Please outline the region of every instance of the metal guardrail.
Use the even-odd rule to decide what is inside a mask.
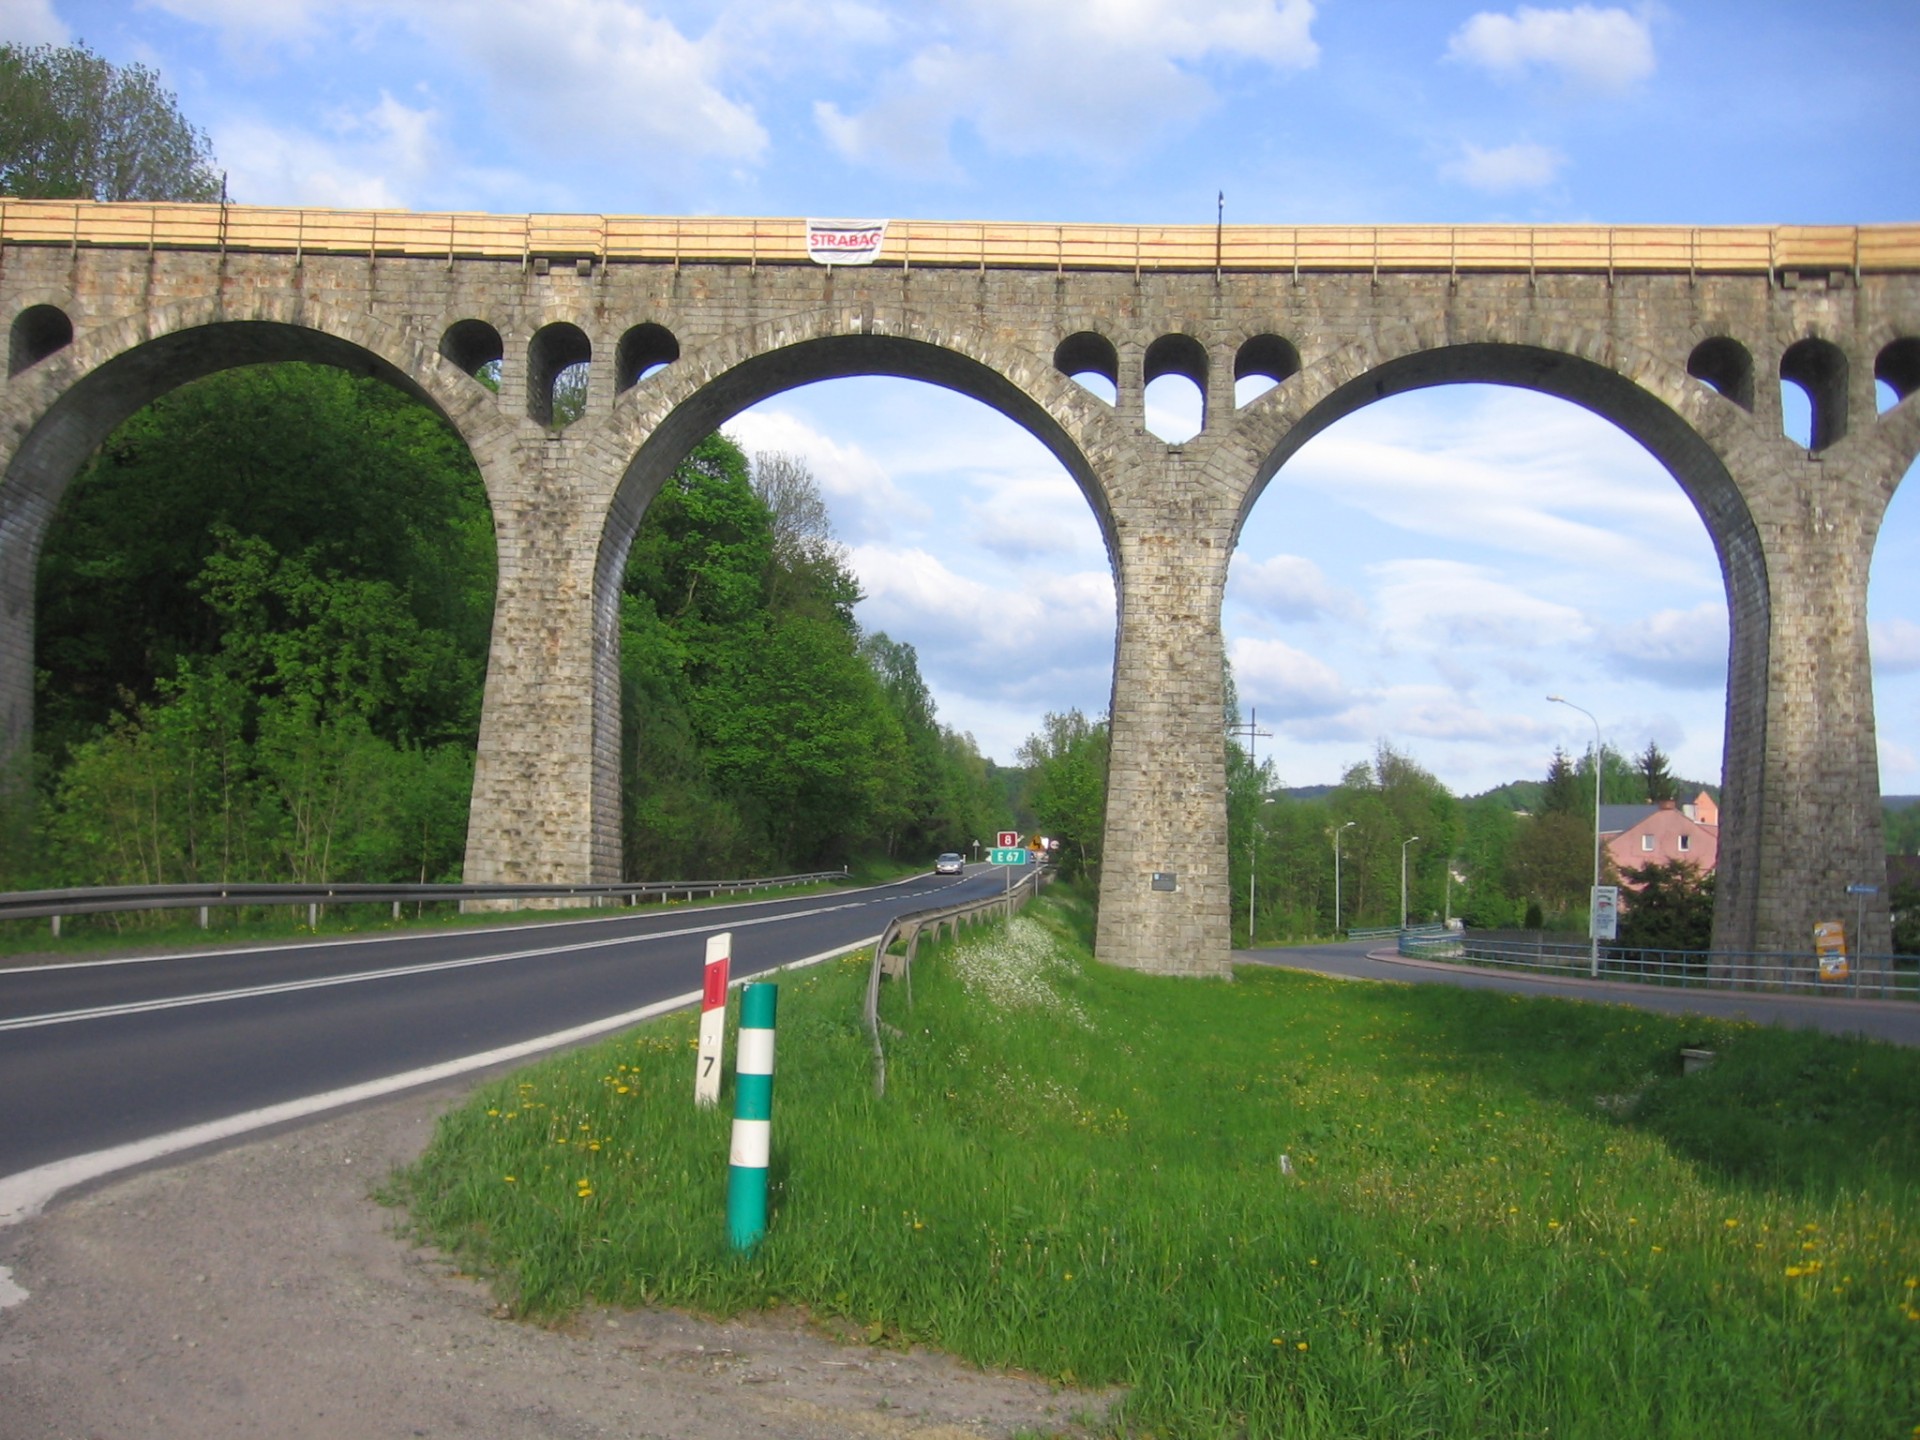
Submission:
[[[1005,892],[965,902],[910,912],[894,917],[883,931],[874,949],[864,1007],[864,1018],[872,1040],[875,1060],[874,1083],[876,1097],[885,1093],[885,1058],[881,1029],[902,1033],[878,1017],[880,985],[883,974],[897,974],[906,980],[908,1002],[911,1006],[911,969],[921,938],[930,931],[935,941],[950,930],[957,935],[964,923],[997,916],[1011,919],[1054,874],[1049,866],[1035,865]],[[888,954],[894,942],[905,939],[905,954],[897,957]]]
[[[1861,274],[1920,270],[1920,225],[1737,226],[1471,225],[1318,226],[1192,225],[1134,226],[894,219],[876,262],[883,267],[1021,268],[1125,271],[1422,272],[1768,274],[1798,271]],[[445,213],[172,203],[128,203],[0,199],[0,243],[88,248],[199,250],[436,259],[450,266],[457,259],[618,263],[809,265],[806,220],[790,217],[698,217]]]
[[[392,884],[370,883],[304,884],[242,883],[91,887],[0,893],[0,920],[49,919],[57,937],[62,917],[158,910],[198,910],[203,930],[213,908],[308,906],[310,925],[316,923],[321,906],[391,902],[396,916],[406,902],[545,900],[576,898],[596,905],[608,901],[630,905],[643,898],[664,901],[683,894],[689,899],[844,879],[848,872],[844,870],[748,879],[645,882],[614,884]]]
[[[1460,933],[1446,925],[1437,922],[1403,927],[1398,926],[1350,927],[1345,933],[1348,940],[1373,940],[1402,937],[1408,935],[1442,937]]]
[[[1822,979],[1813,954],[1678,951],[1604,946],[1599,951],[1599,979],[1659,986],[1804,994],[1835,998],[1920,1000],[1920,968],[1913,968],[1913,957],[1853,956],[1845,979]],[[1475,938],[1471,933],[1422,934],[1409,931],[1400,937],[1398,951],[1409,958],[1467,962],[1504,968],[1590,977],[1593,957],[1588,943]]]

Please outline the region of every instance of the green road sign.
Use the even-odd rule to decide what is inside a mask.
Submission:
[[[1028,863],[1029,853],[1026,849],[1015,847],[1008,848],[994,847],[989,852],[989,863],[996,865],[1020,865]]]

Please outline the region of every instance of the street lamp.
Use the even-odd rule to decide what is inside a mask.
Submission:
[[[1416,835],[1403,842],[1401,849],[1401,887],[1400,929],[1404,932],[1407,927],[1407,852],[1410,845],[1417,842],[1422,838]]]
[[[1597,978],[1599,974],[1598,933],[1593,921],[1592,907],[1597,904],[1601,873],[1601,819],[1600,814],[1603,753],[1599,721],[1591,712],[1558,695],[1547,695],[1548,702],[1563,704],[1584,714],[1593,723],[1595,736],[1594,747],[1594,835],[1592,881],[1589,922],[1590,936],[1590,976]]]
[[[1339,826],[1333,831],[1333,844],[1335,864],[1335,876],[1334,919],[1333,929],[1336,939],[1339,935],[1341,916],[1341,860],[1340,837],[1343,831],[1354,826],[1358,822],[1351,820]]]

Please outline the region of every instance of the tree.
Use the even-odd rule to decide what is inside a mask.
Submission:
[[[1049,838],[1059,841],[1063,872],[1072,875],[1096,871],[1102,854],[1107,783],[1108,729],[1105,721],[1092,721],[1076,708],[1063,714],[1050,712],[1044,717],[1042,730],[1024,741],[1018,757],[1029,770],[1029,801],[1037,828]]]
[[[1711,946],[1715,874],[1703,872],[1691,862],[1679,859],[1626,868],[1622,873],[1628,887],[1624,892],[1618,943],[1625,948],[1662,950],[1707,951]]]
[[[221,198],[222,180],[215,170],[206,137],[181,116],[174,96],[145,65],[115,66],[82,45],[69,47],[0,45],[0,194],[31,198],[78,198],[105,201],[208,201]]]
[[[1669,760],[1651,738],[1646,749],[1635,761],[1635,766],[1643,782],[1646,801],[1656,804],[1675,799],[1675,783],[1669,771]]]
[[[1556,747],[1547,776],[1539,808],[1540,814],[1579,814],[1582,809],[1583,793],[1576,770],[1563,749]]]
[[[1508,888],[1517,896],[1538,902],[1544,910],[1564,914],[1585,902],[1592,881],[1593,835],[1591,820],[1557,809],[1529,818],[1519,827],[1508,858]]]

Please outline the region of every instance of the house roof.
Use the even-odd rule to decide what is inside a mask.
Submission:
[[[1604,804],[1599,807],[1599,830],[1602,835],[1620,834],[1638,824],[1659,810],[1658,804]]]

